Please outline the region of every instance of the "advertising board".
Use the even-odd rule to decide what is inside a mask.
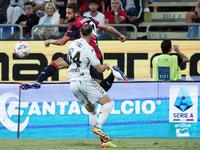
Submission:
[[[165,137],[174,138],[179,137],[200,138],[200,118],[200,114],[199,110],[200,102],[200,95],[199,82],[128,82],[130,83],[115,82],[112,87],[108,92],[108,94],[114,102],[114,108],[103,126],[104,131],[111,137]],[[11,84],[5,83],[0,83],[0,138],[16,138],[18,132],[21,138],[89,138],[98,137],[92,133],[87,112],[81,105],[73,95],[70,89],[69,83],[64,82],[62,83],[55,83],[43,84],[41,88],[37,90],[33,90],[20,91],[16,83]],[[96,105],[98,113],[102,107],[100,105]],[[20,111],[20,122],[18,123],[18,115]],[[19,104],[19,99],[21,103]]]
[[[69,41],[66,45],[62,46],[56,46],[52,45],[48,48],[44,47],[44,41],[25,41],[30,45],[31,51],[30,55],[26,58],[22,59],[15,56],[14,52],[14,48],[15,44],[20,41],[2,41],[0,44],[0,63],[1,61],[0,69],[2,70],[0,74],[0,81],[7,82],[33,81],[35,81],[39,74],[51,61],[57,59],[63,52],[63,54],[67,52],[67,48],[71,41]],[[119,66],[121,70],[125,72],[130,79],[136,81],[153,81],[150,77],[150,59],[157,53],[161,53],[160,43],[163,41],[159,40],[133,40],[128,40],[122,44],[120,41],[113,41],[99,41],[99,47],[103,53],[104,61],[108,63],[112,66],[114,65]],[[181,51],[190,59],[189,63],[181,68],[181,72],[184,80],[191,81],[200,81],[199,75],[200,69],[199,61],[200,57],[200,41],[183,41],[172,41],[172,44],[178,44]],[[67,69],[63,69],[55,73],[53,77],[48,79],[48,81],[67,81]],[[110,72],[106,72],[104,74],[106,78]]]

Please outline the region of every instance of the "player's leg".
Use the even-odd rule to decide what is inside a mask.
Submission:
[[[64,55],[53,61],[42,71],[36,80],[36,82],[24,83],[21,84],[20,87],[22,90],[33,89],[39,89],[41,87],[41,83],[49,77],[53,75],[56,71],[60,69],[67,68],[69,67],[69,63],[67,59],[67,54]]]
[[[59,57],[59,58],[54,61],[53,61],[41,72],[36,81],[36,82],[41,83],[49,77],[53,75],[56,71],[64,68],[68,68],[69,66],[69,64],[61,57]]]
[[[93,127],[96,123],[97,121],[97,112],[96,108],[94,104],[91,103],[87,105],[86,108],[88,110],[89,118],[90,125]],[[100,138],[101,146],[102,147],[109,147],[113,148],[118,147],[116,145],[111,142],[107,140],[105,140],[100,137],[98,138]]]
[[[106,95],[97,101],[97,103],[101,104],[102,106],[101,110],[99,114],[99,116],[96,123],[93,128],[92,131],[95,134],[101,136],[101,138],[105,140],[110,141],[110,137],[107,136],[102,129],[102,126],[104,122],[105,122],[113,108],[113,103],[108,95],[106,93]]]
[[[111,72],[110,74],[106,79],[102,80],[102,81],[100,85],[105,89],[103,90],[108,91],[111,87],[114,81],[114,78],[120,79],[126,82],[128,82],[128,79],[126,75],[124,75],[126,74],[122,72],[117,66],[113,66],[111,70]]]
[[[96,124],[97,120],[97,111],[95,105],[91,103],[88,103],[85,108],[87,109],[89,116],[89,122],[92,127]]]
[[[99,73],[93,66],[90,66],[90,74],[95,81],[102,86],[102,88],[106,91],[108,91],[111,87],[113,83],[115,78],[124,80],[124,81],[128,82],[128,78],[127,77],[118,67],[114,66],[112,68],[110,75],[105,79],[103,79],[103,73]],[[98,60],[100,60],[101,64],[103,64],[103,60],[102,57]]]

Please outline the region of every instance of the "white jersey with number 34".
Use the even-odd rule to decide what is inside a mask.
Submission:
[[[69,58],[69,62],[71,63],[68,69],[68,79],[69,81],[82,80],[86,80],[91,79],[90,70],[90,64],[91,62],[94,66],[99,64],[100,62],[98,58],[97,59],[96,54],[93,48],[89,45],[85,39],[80,38],[80,39],[75,40],[69,45],[68,49],[67,54]]]

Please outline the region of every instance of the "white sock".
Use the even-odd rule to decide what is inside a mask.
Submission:
[[[113,101],[106,103],[103,105],[101,110],[99,114],[99,118],[97,119],[97,123],[96,121],[95,127],[102,128],[103,123],[105,122],[113,108]]]
[[[96,109],[92,112],[87,113],[89,114],[89,122],[92,127],[96,124],[97,120],[97,113]]]

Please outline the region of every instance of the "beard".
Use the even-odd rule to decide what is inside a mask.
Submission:
[[[76,18],[74,17],[76,16],[72,17],[71,19],[67,18],[67,21],[70,22],[74,22]]]

